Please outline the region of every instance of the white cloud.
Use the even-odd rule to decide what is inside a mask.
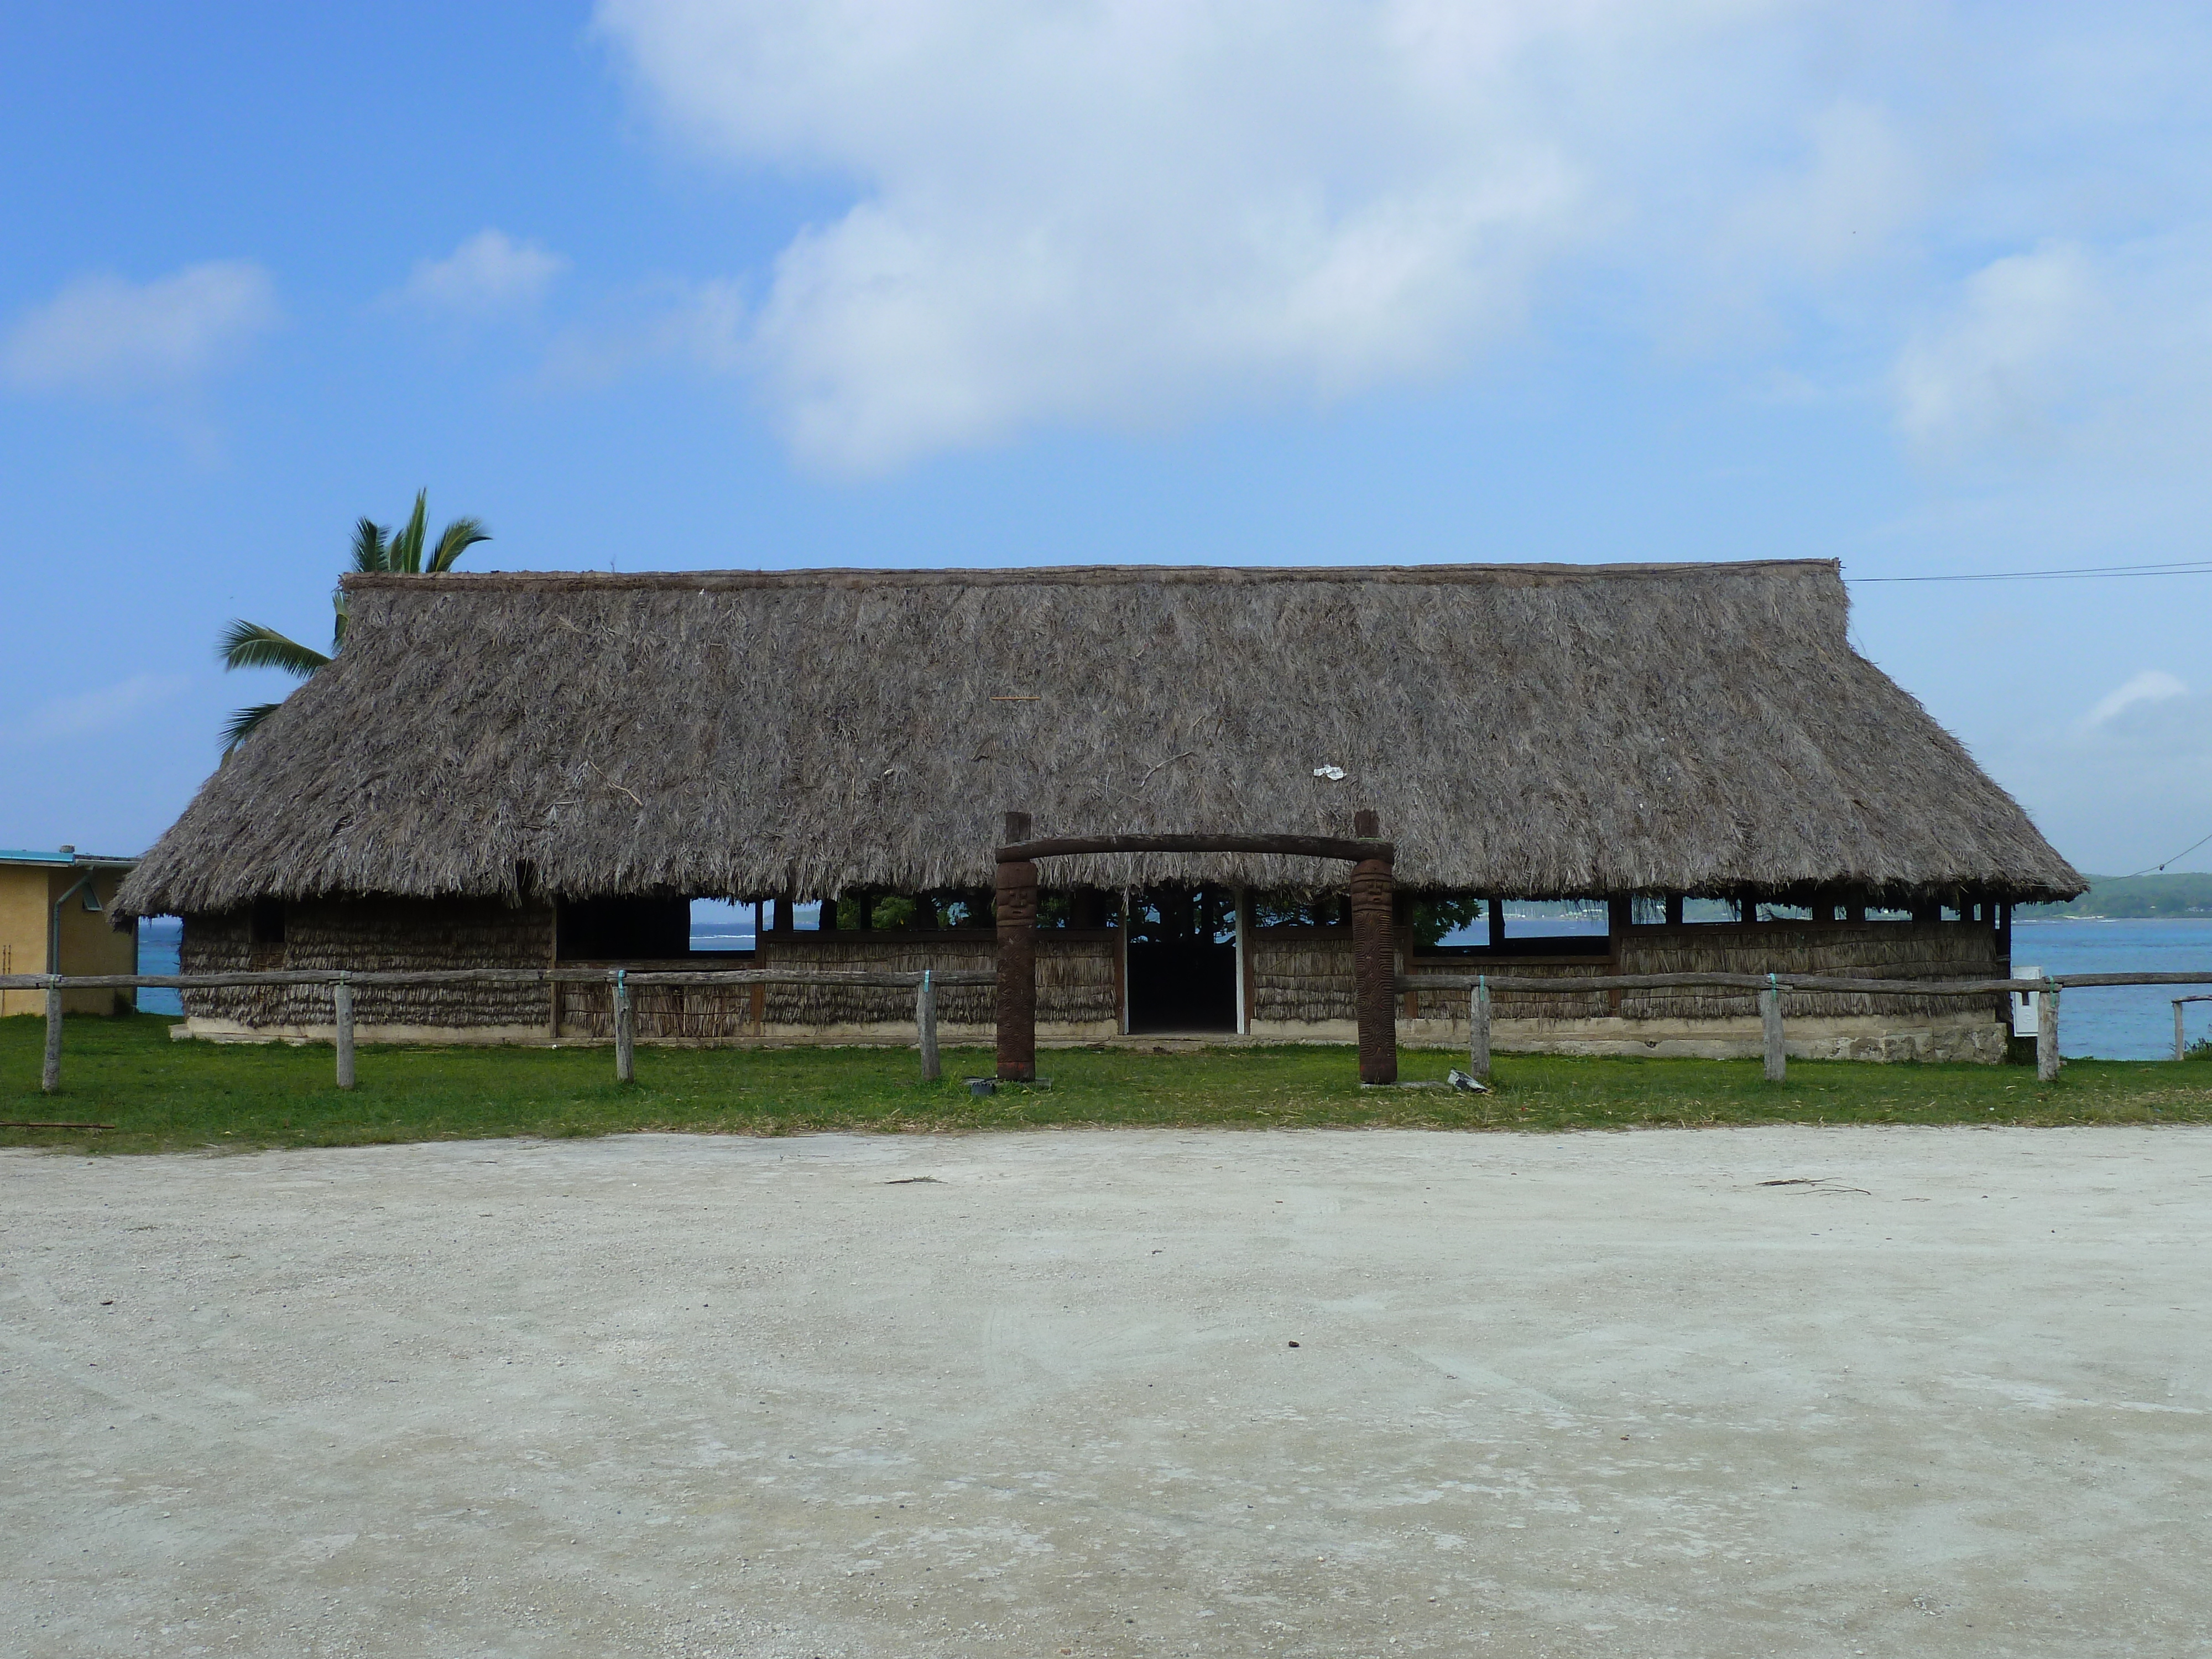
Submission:
[[[54,698],[35,708],[7,732],[10,746],[32,747],[91,735],[113,729],[137,715],[171,700],[191,683],[185,677],[142,673],[96,690]]]
[[[2212,696],[2187,691],[2175,677],[2152,670],[2119,687],[2087,715],[2070,723],[2024,720],[1990,735],[1976,751],[2029,810],[2039,827],[2080,869],[2110,874],[2141,869],[2172,856],[2212,828]],[[2208,868],[2201,851],[2179,867]]]
[[[1156,423],[1247,398],[1329,400],[1377,385],[1447,376],[1485,343],[1520,330],[1550,268],[1613,235],[1632,206],[1626,176],[1650,166],[1637,130],[1679,118],[1692,135],[1669,160],[1693,162],[1715,132],[1698,110],[1715,70],[1696,60],[1709,46],[1783,8],[1753,0],[1452,4],[1438,0],[1194,0],[1174,7],[1130,3],[1009,9],[981,2],[891,9],[854,0],[603,0],[599,23],[672,129],[716,157],[843,178],[856,198],[840,216],[803,230],[782,251],[751,325],[750,361],[795,448],[815,463],[869,471],[934,448],[981,444],[1039,421]],[[1801,160],[1843,204],[1897,190],[1904,163],[1832,153],[1878,121],[1844,111]],[[1668,187],[1698,196],[1695,167]]]
[[[116,393],[163,388],[191,381],[229,361],[250,341],[281,321],[273,282],[264,269],[250,260],[201,264],[140,285],[106,273],[83,276],[66,286],[53,300],[24,315],[9,332],[0,356],[9,381],[21,389]]]
[[[1896,373],[1899,426],[1914,442],[1934,448],[1952,448],[2044,423],[2052,416],[2095,338],[2110,331],[2110,308],[2101,282],[2084,249],[2062,245],[1997,258],[1966,282],[1954,313],[1914,337],[1899,357]]]
[[[2007,445],[2039,457],[2061,447],[2122,462],[2130,472],[2174,460],[2202,467],[2203,421],[2212,414],[2212,243],[2197,236],[2174,236],[2098,249],[2063,241],[1995,259],[1963,282],[1948,313],[1914,334],[1899,357],[1894,377],[1899,429],[1924,454],[1945,459]]]
[[[2163,670],[2142,671],[2100,701],[2084,719],[2083,726],[2093,728],[2105,725],[2126,710],[2136,705],[2165,702],[2188,695],[2189,687],[2177,677]]]
[[[738,285],[727,280],[696,283],[659,283],[623,298],[613,317],[563,329],[553,340],[544,365],[544,380],[553,387],[603,386],[641,365],[665,362],[689,365],[713,374],[737,374],[749,368],[756,357],[747,332],[749,313]]]
[[[571,262],[533,242],[518,241],[496,228],[487,228],[467,239],[446,259],[417,261],[400,297],[429,308],[477,316],[535,304]]]
[[[787,234],[734,335],[705,335],[708,358],[750,379],[794,449],[816,465],[866,471],[1050,423],[1146,427],[1245,403],[1323,403],[1376,386],[1446,379],[1522,334],[1726,355],[1799,353],[1821,384],[1861,401],[1887,364],[1899,437],[1923,457],[1950,460],[2065,441],[2139,466],[2189,413],[2212,412],[2212,198],[2195,108],[2212,59],[2212,31],[2154,8],[2025,4],[2004,15],[1872,0],[1079,0],[1010,8],[994,0],[599,0],[596,22],[651,110],[681,143],[744,175],[772,168],[844,194],[841,206]]]

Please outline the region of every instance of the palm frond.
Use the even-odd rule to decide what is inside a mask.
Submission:
[[[340,586],[333,590],[332,599],[334,615],[331,652],[333,658],[342,650],[349,617],[349,602],[343,588]]]
[[[226,629],[219,653],[227,669],[274,667],[304,679],[329,665],[332,659],[264,626],[234,619]]]
[[[408,522],[392,539],[389,550],[389,569],[408,574],[420,574],[422,568],[422,555],[426,530],[427,489],[419,491]]]
[[[224,726],[224,753],[226,757],[250,735],[263,720],[282,706],[276,702],[242,708],[234,712]]]
[[[448,571],[469,546],[493,539],[482,521],[473,517],[463,517],[450,522],[441,534],[428,568],[431,574],[441,574]]]
[[[353,568],[356,572],[369,573],[385,572],[390,568],[388,544],[389,531],[365,516],[358,520],[352,545]]]

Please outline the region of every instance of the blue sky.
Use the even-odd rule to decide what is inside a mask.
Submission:
[[[352,520],[397,519],[427,485],[434,519],[477,514],[496,533],[470,568],[1168,562],[1259,563],[1838,556],[1854,579],[2204,557],[2212,497],[2212,28],[2201,8],[1565,0],[884,5],[610,0],[605,5],[160,8],[17,3],[0,21],[0,460],[10,540],[0,567],[0,844],[142,848],[213,766],[224,712],[286,685],[216,667],[221,627],[242,615],[320,643]],[[1859,586],[1858,645],[1930,706],[2084,868],[2133,871],[2212,830],[2212,575],[2079,582]]]

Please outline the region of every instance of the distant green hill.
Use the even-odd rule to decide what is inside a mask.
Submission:
[[[2090,876],[2091,890],[2066,904],[2022,905],[2014,911],[2017,917],[2032,920],[2065,917],[2127,919],[2172,917],[2212,917],[2212,873],[2192,872],[2148,875],[2123,878]]]

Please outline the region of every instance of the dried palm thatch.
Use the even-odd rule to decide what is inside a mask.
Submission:
[[[2017,806],[1916,702],[1847,643],[1847,595],[1832,561],[1720,564],[1249,569],[1129,567],[992,570],[350,576],[348,647],[228,761],[131,876],[119,902],[127,914],[221,911],[259,896],[831,893],[864,885],[903,891],[986,886],[1005,809],[1032,811],[1037,833],[1346,833],[1356,805],[1379,809],[1405,886],[1547,896],[1662,889],[1715,896],[1819,883],[1899,896],[1972,884],[2000,899],[2059,899],[2085,885]],[[1310,890],[1343,880],[1340,866],[1277,857],[1111,855],[1058,860],[1047,880],[1113,888],[1176,879]]]

